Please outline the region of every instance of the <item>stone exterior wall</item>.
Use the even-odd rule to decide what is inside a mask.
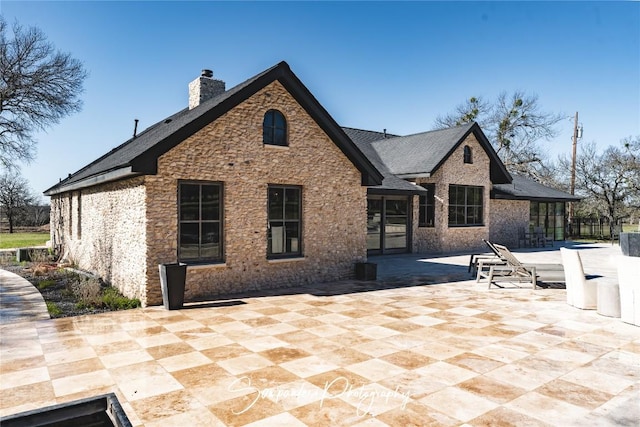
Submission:
[[[129,297],[138,298],[146,304],[146,259],[145,195],[144,178],[139,177],[52,196],[51,223],[51,234],[52,244],[64,254],[62,256],[80,268],[94,273]]]
[[[147,203],[146,233],[148,246],[147,271],[147,303],[160,304],[162,299],[157,264],[177,261],[177,193],[179,180],[196,180],[222,182],[223,186],[224,225],[223,230],[224,264],[188,267],[186,294],[187,300],[197,300],[224,293],[289,286],[348,278],[353,275],[354,263],[366,259],[366,187],[361,187],[361,174],[307,113],[278,82],[274,82],[159,158],[157,175],[146,177]],[[267,191],[269,184],[302,186],[302,258],[291,260],[267,260]],[[274,108],[282,112],[287,119],[289,147],[268,146],[262,144],[262,127],[264,112]]]
[[[414,238],[413,250],[419,253],[430,252],[446,252],[484,249],[484,245],[481,239],[489,237],[492,200],[490,200],[491,183],[490,178],[490,159],[472,133],[449,157],[441,167],[429,178],[420,178],[415,181],[419,184],[426,183],[435,183],[435,227],[418,227],[418,196],[414,196]],[[484,186],[483,201],[483,213],[484,225],[475,227],[449,227],[448,222],[449,190],[449,184],[476,186]],[[469,164],[464,163],[464,145],[469,145],[472,151],[473,163]]]
[[[519,229],[529,230],[530,202],[526,200],[505,200],[493,199],[491,202],[490,233],[490,241],[501,244],[516,249],[519,245]]]

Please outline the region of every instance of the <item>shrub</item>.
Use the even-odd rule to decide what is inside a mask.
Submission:
[[[60,315],[64,313],[62,311],[54,302],[48,301],[47,300],[46,305],[47,309],[49,313],[52,317],[56,317]]]
[[[116,288],[109,287],[104,290],[102,297],[102,302],[104,306],[112,310],[132,309],[135,308],[140,307],[141,304],[139,299],[135,298],[131,299],[121,295]]]
[[[78,300],[78,305],[82,307],[90,307],[94,306],[96,307],[100,306],[101,300],[101,284],[99,279],[91,277],[87,277],[83,278],[76,274],[76,280],[73,281],[71,285],[71,290]]]
[[[46,280],[41,280],[37,285],[38,289],[43,290],[51,286],[53,286],[57,284],[56,280],[50,279],[44,279]]]

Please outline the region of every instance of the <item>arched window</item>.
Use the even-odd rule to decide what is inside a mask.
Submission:
[[[471,164],[473,163],[472,156],[472,151],[470,147],[468,146],[464,146],[464,163],[467,164]]]
[[[266,144],[282,146],[287,146],[287,125],[285,117],[280,111],[271,109],[265,113],[263,123],[263,143]]]

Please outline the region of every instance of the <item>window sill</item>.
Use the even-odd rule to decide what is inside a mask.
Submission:
[[[291,258],[283,258],[267,259],[268,263],[271,264],[275,264],[291,262],[297,262],[306,261],[306,257],[295,257]]]
[[[197,270],[206,269],[217,268],[215,269],[222,268],[227,268],[227,267],[226,263],[211,263],[207,264],[188,264],[187,266],[187,270]]]
[[[263,142],[263,147],[266,149],[286,150],[287,150],[290,148],[287,144],[287,146],[278,145],[274,144],[264,144]]]
[[[448,225],[449,228],[483,228],[487,226],[483,224],[475,224],[473,225]]]

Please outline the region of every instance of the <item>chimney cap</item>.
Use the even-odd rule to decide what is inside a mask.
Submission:
[[[209,78],[212,78],[213,76],[213,71],[209,69],[202,69],[202,71],[201,76]]]

